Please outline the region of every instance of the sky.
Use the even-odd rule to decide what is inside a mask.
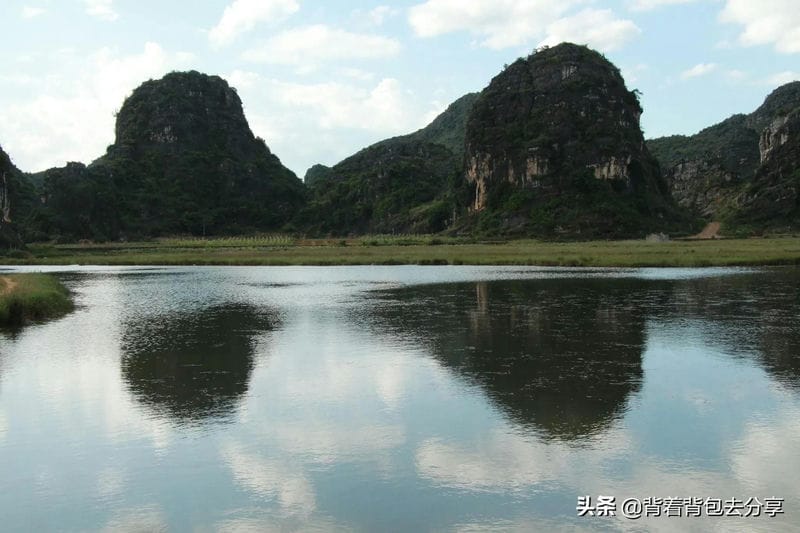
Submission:
[[[397,2],[324,0],[3,0],[0,11],[3,27],[0,38],[0,144],[20,169],[33,172],[75,161],[89,163],[114,142],[114,117],[125,99],[140,83],[175,70],[195,70],[221,76],[239,91],[250,127],[300,178],[313,163],[332,165],[373,142],[422,128],[459,96],[483,89],[503,66],[543,45],[569,41],[590,46],[602,52],[621,69],[629,89],[642,91],[642,127],[647,138],[673,134],[692,134],[735,113],[751,113],[776,86],[800,78],[800,10],[796,0],[414,0]]]

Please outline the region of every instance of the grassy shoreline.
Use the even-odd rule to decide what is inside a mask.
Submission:
[[[28,256],[0,259],[3,264],[15,265],[240,265],[244,266],[414,264],[516,265],[606,267],[688,267],[723,266],[800,265],[800,237],[786,237],[709,240],[687,240],[663,242],[629,241],[548,242],[527,240],[475,243],[457,239],[426,237],[385,237],[378,236],[352,239],[298,240],[287,237],[199,239],[163,239],[151,242],[65,245],[32,245]]]
[[[18,326],[30,321],[36,321],[55,317],[70,311],[74,306],[66,288],[53,276],[42,274],[10,274],[0,276],[0,327],[7,326]]]

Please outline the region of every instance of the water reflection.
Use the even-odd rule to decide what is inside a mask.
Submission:
[[[511,271],[464,268],[387,267],[312,269],[173,269],[142,275],[88,273],[73,282],[79,309],[61,320],[25,329],[17,339],[0,336],[0,508],[6,530],[284,530],[575,530],[605,528],[788,531],[798,522],[790,503],[800,501],[800,486],[786,473],[800,470],[800,401],[797,356],[798,276],[794,271],[764,272],[650,270],[639,272]],[[787,515],[774,520],[713,522],[590,520],[574,516],[578,494],[613,494],[619,498],[656,496],[787,497]]]
[[[800,330],[797,326],[797,321],[800,316],[800,269],[767,270],[756,275],[746,275],[684,281],[675,284],[667,312],[657,318],[683,324],[689,319],[700,326],[706,336],[714,338],[716,344],[724,347],[724,351],[732,356],[753,360],[783,384],[800,391]]]
[[[645,318],[640,303],[632,297],[644,282],[635,280],[541,280],[533,283],[516,281],[416,287],[386,292],[378,313],[382,325],[400,336],[428,344],[433,356],[445,366],[481,387],[493,401],[519,423],[534,429],[544,437],[570,440],[583,438],[603,430],[622,413],[630,396],[639,389],[642,378],[642,353],[645,342]]]
[[[253,365],[254,349],[258,336],[275,328],[278,320],[274,313],[243,304],[229,304],[195,311],[164,316],[152,316],[128,323],[123,334],[121,367],[124,380],[135,397],[159,413],[181,422],[198,421],[209,418],[226,418],[233,414],[241,397],[246,393]]]

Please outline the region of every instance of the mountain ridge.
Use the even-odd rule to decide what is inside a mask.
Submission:
[[[728,226],[745,228],[749,226],[764,227],[771,226],[770,217],[779,225],[787,222],[787,217],[797,219],[797,206],[783,200],[780,212],[775,212],[767,198],[772,197],[772,201],[797,197],[796,186],[791,184],[791,172],[800,165],[800,159],[792,148],[800,142],[796,129],[797,113],[800,108],[800,82],[795,81],[779,86],[770,93],[759,107],[747,114],[736,114],[693,135],[677,135],[647,140],[648,145],[659,160],[669,183],[672,194],[680,205],[708,219],[725,220]]]

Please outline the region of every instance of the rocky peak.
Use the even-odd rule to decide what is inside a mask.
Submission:
[[[475,103],[467,125],[465,164],[465,179],[473,188],[471,211],[479,213],[492,205],[494,197],[509,189],[525,190],[534,202],[575,193],[574,182],[588,177],[604,184],[597,186],[622,198],[649,198],[644,202],[633,202],[646,211],[669,203],[657,165],[647,150],[639,124],[642,111],[636,93],[628,90],[618,69],[602,55],[584,46],[564,43],[554,47],[542,49],[527,57],[519,59],[494,78]]]
[[[800,81],[795,81],[783,85],[772,91],[765,99],[761,106],[748,116],[748,126],[757,131],[761,131],[766,128],[774,121],[789,114],[800,106]]]
[[[244,116],[241,100],[235,90],[222,78],[191,71],[170,73],[159,80],[151,80],[138,87],[125,101],[117,116],[116,127],[116,144],[119,149],[136,151],[157,149],[161,151],[178,152],[188,149],[219,149],[234,153],[251,152],[257,149],[256,141]]]
[[[168,234],[208,235],[276,230],[286,224],[305,201],[305,192],[301,183],[251,130],[244,115],[241,101],[235,90],[222,78],[192,71],[169,73],[161,79],[144,82],[126,99],[117,115],[115,143],[108,148],[107,153],[87,167],[74,165],[45,172],[43,192],[46,203],[40,231],[46,235],[72,239],[91,238],[96,240],[147,237]]]

